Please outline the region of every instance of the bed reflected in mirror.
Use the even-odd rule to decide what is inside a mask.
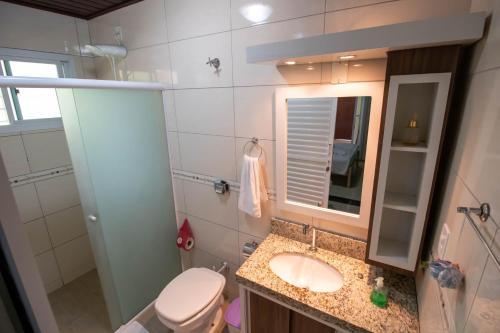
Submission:
[[[358,214],[360,209],[362,185],[368,128],[368,124],[370,109],[371,97],[342,97],[337,99],[337,108],[333,144],[333,151],[331,164],[330,183],[328,202],[328,208]]]

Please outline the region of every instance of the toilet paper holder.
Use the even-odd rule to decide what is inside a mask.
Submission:
[[[246,258],[250,257],[257,248],[259,244],[255,241],[250,241],[252,242],[248,242],[244,243],[242,250],[243,256]]]

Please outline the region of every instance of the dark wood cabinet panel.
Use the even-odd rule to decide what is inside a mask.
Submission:
[[[285,333],[289,332],[290,314],[290,310],[282,306],[256,294],[250,292],[250,321],[251,333]]]
[[[327,326],[315,320],[293,311],[291,311],[290,322],[290,333],[335,333],[335,329]]]
[[[315,320],[298,313],[254,293],[249,293],[250,299],[250,332],[253,333],[335,333],[335,329],[327,326]]]

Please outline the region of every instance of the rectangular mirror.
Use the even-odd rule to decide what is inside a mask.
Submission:
[[[276,165],[278,206],[283,209],[335,221],[362,226],[368,225],[375,168],[374,160],[378,146],[378,132],[380,124],[380,107],[381,85],[374,83],[351,84],[302,89],[298,88],[279,88],[276,95],[277,129]],[[362,88],[356,91],[355,86]]]
[[[288,98],[287,103],[288,110],[287,117],[287,135],[288,139],[287,152],[287,181],[286,194],[288,200],[349,213],[359,214],[361,201],[362,184],[365,158],[371,100],[369,96],[348,97]]]

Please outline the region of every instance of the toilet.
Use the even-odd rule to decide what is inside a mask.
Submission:
[[[224,300],[222,293],[226,282],[224,276],[216,272],[206,268],[192,268],[185,271],[172,280],[163,290],[158,297],[155,303],[155,310],[158,317],[161,322],[176,333],[215,333],[215,329],[224,321],[222,307]]]

